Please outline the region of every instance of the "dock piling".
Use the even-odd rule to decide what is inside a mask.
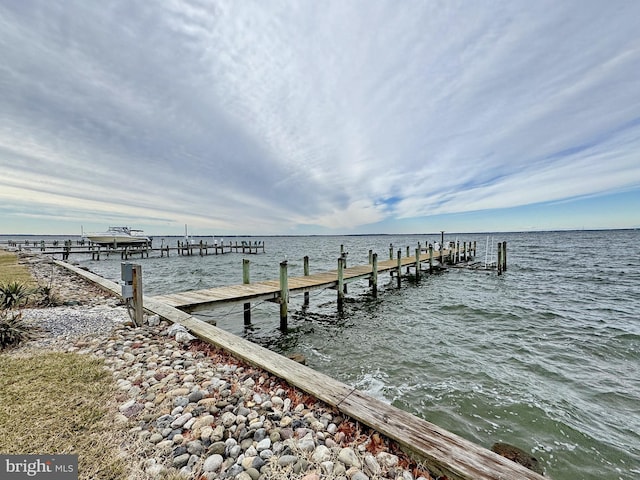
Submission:
[[[243,259],[243,284],[250,284],[250,261],[247,259]],[[243,304],[244,318],[244,325],[247,326],[251,325],[251,305],[250,301]]]
[[[345,296],[345,292],[344,287],[345,287],[344,278],[344,269],[345,259],[342,255],[338,259],[337,282],[337,296],[338,310],[341,312],[343,309],[343,305]]]
[[[429,273],[432,274],[433,272],[433,245],[431,244],[429,244]]]
[[[343,260],[343,269],[347,268],[347,257],[348,253],[343,251],[341,253],[341,257]],[[347,295],[348,291],[346,283],[343,286],[343,293]]]
[[[375,299],[377,296],[378,274],[378,258],[377,253],[373,253],[372,258],[372,275],[371,279],[372,283],[371,288],[372,286],[372,294]]]
[[[304,276],[308,276],[310,275],[309,264],[309,258],[310,257],[306,256],[303,259],[303,270]],[[309,292],[307,291],[305,292],[304,293],[304,305],[306,308],[309,304]]]
[[[133,284],[133,296],[134,318],[134,323],[138,326],[142,326],[144,318],[143,317],[144,313],[143,306],[143,297],[142,274],[142,267],[138,264],[132,264]]]
[[[503,243],[503,271],[506,271],[507,269],[507,243],[505,240]]]
[[[289,292],[288,285],[288,268],[286,260],[280,263],[280,329],[286,332],[287,328],[287,324]]]
[[[410,256],[410,246],[407,246],[406,249],[406,257],[409,258]],[[407,275],[411,274],[410,273],[410,265],[407,265],[406,272]]]
[[[397,252],[397,286],[401,288],[401,277],[402,257],[402,251],[399,249]]]

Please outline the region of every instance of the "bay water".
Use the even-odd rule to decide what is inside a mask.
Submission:
[[[304,353],[308,366],[358,388],[371,395],[488,448],[495,442],[506,442],[532,453],[554,480],[640,478],[640,230],[446,234],[446,240],[477,241],[477,262],[494,261],[497,242],[508,241],[508,270],[499,276],[493,271],[448,268],[444,273],[404,279],[401,289],[386,275],[380,275],[380,295],[372,299],[366,280],[350,284],[343,313],[337,311],[335,290],[311,291],[309,307],[303,306],[302,295],[292,296],[288,331],[279,331],[279,306],[270,302],[252,303],[252,326],[244,327],[241,303],[195,314],[204,320],[214,320],[219,327],[280,353]],[[408,245],[413,256],[416,246],[441,239],[439,235],[317,236],[228,238],[223,241],[264,240],[266,253],[180,256],[130,260],[142,265],[145,296],[242,283],[242,258],[250,259],[251,281],[278,279],[280,262],[286,259],[290,276],[303,275],[303,256],[309,256],[311,273],[336,269],[341,244],[348,253],[347,266],[367,263],[370,248],[383,260],[389,258],[389,245],[405,254]],[[117,254],[97,262],[79,254],[70,259],[105,277],[119,282],[121,260]],[[176,237],[154,238],[154,246],[175,245]],[[213,242],[213,237],[194,237],[195,241]]]

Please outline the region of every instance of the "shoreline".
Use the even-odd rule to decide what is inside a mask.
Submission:
[[[38,255],[25,255],[19,260],[27,264],[38,282],[49,283],[65,306],[25,309],[24,316],[32,325],[41,324],[45,329],[40,337],[3,354],[20,356],[59,351],[102,358],[113,375],[116,391],[112,408],[117,424],[127,430],[131,443],[123,446],[123,454],[134,459],[131,476],[137,478],[153,478],[178,472],[185,478],[237,478],[244,480],[283,478],[313,480],[321,478],[364,480],[373,478],[413,480],[438,478],[401,452],[400,448],[367,427],[343,416],[334,409],[269,373],[235,358],[230,354],[199,340],[186,344],[167,336],[169,323],[150,316],[151,322],[138,329],[130,326],[126,311],[117,299],[83,279]],[[83,328],[72,328],[74,323],[80,323]]]
[[[38,309],[45,322],[64,324],[69,331],[69,317],[88,325],[87,329],[63,337],[67,345],[63,351],[91,355],[104,360],[117,381],[114,408],[116,423],[129,430],[131,448],[123,447],[123,456],[137,459],[134,478],[237,478],[243,480],[266,480],[273,478],[313,480],[321,478],[344,480],[393,479],[413,480],[486,478],[490,479],[543,478],[515,463],[402,411],[381,403],[312,370],[289,361],[286,367],[280,365],[283,357],[154,301],[149,309],[181,325],[163,321],[156,315],[146,315],[143,328],[133,328],[125,309],[119,305],[117,284],[38,254],[20,254],[22,262],[30,265],[37,282],[48,281],[67,306]],[[336,404],[335,395],[324,391],[315,376],[323,377],[336,389],[349,393]],[[18,356],[29,351],[29,345],[16,350]],[[56,339],[55,331],[49,327],[49,337]],[[203,342],[185,332],[185,326]],[[60,343],[51,342],[60,351]]]

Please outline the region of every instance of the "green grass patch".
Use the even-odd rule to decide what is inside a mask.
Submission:
[[[28,267],[19,263],[16,253],[0,250],[0,284],[6,284],[12,282],[22,283],[30,287],[36,287],[36,282],[30,273]]]
[[[114,394],[114,386],[111,374],[105,369],[103,361],[72,353],[49,353],[21,358],[0,354],[0,452],[7,454],[79,454],[79,479],[128,479],[125,461],[119,457],[119,443],[124,433],[114,425],[113,417],[107,406]]]

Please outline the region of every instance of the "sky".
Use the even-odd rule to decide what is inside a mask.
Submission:
[[[108,225],[127,225],[155,235],[181,234],[187,224],[192,235],[235,235],[473,232],[640,227],[640,2],[633,0],[489,0],[467,1],[443,0],[239,0],[63,0],[0,0],[0,234],[67,234],[105,230]]]

